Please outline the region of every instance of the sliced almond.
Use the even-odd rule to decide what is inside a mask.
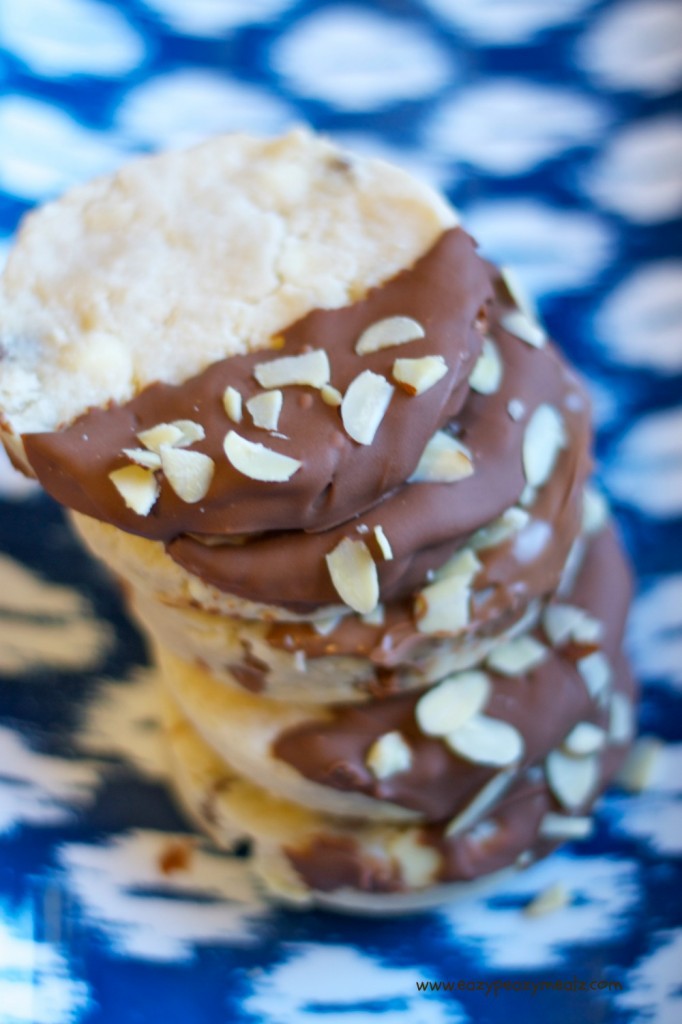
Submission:
[[[368,625],[383,625],[385,621],[385,608],[380,602],[373,611],[367,614],[362,615],[361,618],[364,623]]]
[[[466,830],[490,809],[508,788],[515,775],[514,771],[506,770],[498,773],[486,783],[470,803],[455,817],[449,823],[444,833],[445,837],[458,834]]]
[[[612,744],[619,745],[627,744],[633,737],[635,728],[633,704],[631,700],[622,693],[614,692],[611,696],[609,710],[609,740]]]
[[[515,269],[506,267],[501,268],[501,275],[505,284],[510,297],[518,308],[532,321],[537,321],[538,318],[537,309],[534,303],[518,275]]]
[[[411,359],[396,359],[393,364],[392,375],[395,381],[409,394],[415,396],[420,395],[432,387],[445,376],[448,371],[448,366],[442,355],[432,355]]]
[[[382,555],[385,560],[393,560],[394,555],[389,541],[382,527],[379,525],[374,528],[374,536]]]
[[[588,800],[594,793],[599,780],[600,772],[599,760],[596,754],[578,758],[556,750],[548,755],[545,766],[547,781],[554,795],[564,807],[570,810],[576,810]]]
[[[591,535],[598,533],[603,529],[609,517],[609,511],[608,504],[604,496],[591,485],[586,485],[583,494],[583,508],[582,527],[583,531]]]
[[[526,484],[519,498],[519,505],[525,508],[531,507],[534,504],[537,497],[537,490],[529,484]]]
[[[409,746],[399,731],[393,731],[383,735],[371,745],[366,757],[366,763],[376,778],[384,779],[400,772],[408,771],[412,763],[412,754]]]
[[[460,632],[469,624],[469,603],[471,592],[470,586],[471,580],[469,576],[456,574],[436,581],[423,588],[415,597],[414,608],[418,631],[423,633],[434,634],[442,633],[447,634]]]
[[[468,719],[464,724],[445,737],[445,741],[452,751],[465,759],[477,764],[505,767],[519,762],[523,755],[525,746],[523,738],[515,726],[498,719],[478,714]]]
[[[550,478],[560,452],[566,446],[566,431],[563,419],[554,406],[544,403],[537,407],[526,426],[523,442],[523,466],[528,485],[535,488],[541,487]]]
[[[595,753],[604,747],[606,740],[606,734],[605,730],[590,722],[581,722],[576,725],[566,737],[562,744],[562,748],[566,753],[576,756],[582,756]]]
[[[472,580],[482,567],[481,563],[471,549],[467,547],[457,552],[435,572],[435,579],[439,580],[452,576],[465,576]]]
[[[283,395],[281,390],[271,390],[253,397],[246,402],[246,406],[256,427],[271,431],[277,430],[279,418],[283,403]]]
[[[389,840],[388,848],[391,858],[399,863],[401,871],[401,878],[407,889],[422,889],[430,885],[436,880],[438,871],[442,867],[440,854],[434,847],[419,841],[419,832],[414,829],[404,829],[397,831],[397,837]]]
[[[594,824],[592,818],[588,816],[568,816],[549,811],[543,818],[540,824],[539,835],[546,839],[574,840],[585,839],[592,833]]]
[[[610,685],[612,678],[612,668],[607,658],[602,651],[597,651],[578,660],[577,667],[584,681],[591,696],[596,700],[603,698]]]
[[[321,387],[320,392],[321,397],[324,403],[331,407],[339,407],[342,403],[343,397],[340,391],[327,383]]]
[[[547,339],[546,333],[540,325],[521,311],[517,309],[509,312],[502,317],[500,322],[505,329],[532,347],[537,348],[543,347]]]
[[[633,793],[640,793],[650,787],[654,779],[660,761],[661,753],[664,747],[664,743],[655,737],[647,736],[637,740],[627,757],[617,777],[618,783],[626,790]]]
[[[528,524],[530,517],[528,512],[523,509],[514,506],[509,508],[498,518],[476,532],[469,541],[470,546],[475,550],[485,550],[506,542]]]
[[[601,640],[603,633],[603,624],[591,616],[583,609],[569,605],[553,603],[548,605],[543,614],[543,627],[546,634],[553,646],[559,647],[571,641],[586,643],[597,643]]]
[[[360,614],[368,614],[377,606],[379,595],[379,584],[376,566],[366,545],[361,541],[353,541],[346,537],[325,557],[334,587],[344,603]]]
[[[123,499],[126,506],[139,515],[146,516],[150,511],[157,499],[160,491],[160,486],[152,470],[135,465],[121,468],[110,473],[109,478]]]
[[[499,834],[500,826],[498,822],[493,819],[479,821],[468,833],[466,838],[468,844],[483,845]]]
[[[196,503],[206,496],[213,478],[215,467],[213,460],[205,454],[162,445],[160,449],[161,462],[165,478],[177,496],[187,503]]]
[[[460,442],[442,431],[438,431],[428,441],[417,466],[409,480],[412,483],[453,483],[472,475],[474,471],[473,459],[470,451]]]
[[[581,619],[575,626],[572,633],[572,638],[576,643],[583,644],[597,644],[602,641],[604,634],[604,626],[602,622],[586,612]]]
[[[526,409],[524,402],[516,398],[512,398],[507,405],[507,413],[514,422],[518,422],[523,419]]]
[[[533,563],[543,555],[554,542],[554,532],[551,524],[537,517],[530,520],[526,527],[517,533],[512,542],[512,555],[516,561],[526,564]]]
[[[482,351],[469,377],[469,386],[478,393],[486,395],[494,393],[498,391],[502,381],[504,369],[503,363],[497,347],[493,340],[487,337],[483,341]]]
[[[466,671],[450,677],[428,690],[420,699],[415,708],[415,718],[421,730],[425,735],[443,737],[460,727],[474,715],[480,712],[488,701],[491,689],[490,680],[485,673],[477,671]]]
[[[316,349],[299,355],[287,356],[257,364],[254,368],[254,376],[260,385],[264,388],[270,389],[293,385],[308,385],[318,389],[329,383],[331,371],[327,353],[322,349]]]
[[[571,594],[574,589],[577,578],[582,565],[587,547],[585,540],[582,536],[578,536],[571,546],[561,574],[559,585],[556,591],[556,595],[560,597],[565,597]]]
[[[423,327],[414,319],[403,316],[394,316],[375,322],[362,333],[355,346],[355,350],[358,355],[370,354],[377,351],[423,338],[425,334]]]
[[[524,908],[524,912],[525,916],[534,918],[544,916],[548,914],[553,913],[569,905],[570,901],[570,893],[563,883],[559,882],[545,889],[531,900]]]
[[[205,431],[202,425],[194,421],[185,419],[173,421],[170,425],[181,431],[181,438],[174,442],[174,447],[187,447],[205,438]]]
[[[181,429],[175,425],[170,423],[161,423],[137,434],[138,439],[143,445],[147,449],[159,455],[159,450],[162,445],[170,446],[174,445],[183,438],[183,433]]]
[[[243,474],[253,479],[266,482],[282,482],[291,478],[300,468],[302,463],[298,460],[274,451],[258,443],[251,442],[231,430],[227,435],[224,442],[224,450],[227,457],[233,467]]]
[[[512,677],[521,675],[530,671],[546,660],[549,652],[547,648],[533,637],[527,635],[517,637],[495,647],[488,657],[487,662],[488,667],[499,673]]]
[[[146,449],[134,448],[136,449],[124,448],[123,453],[132,461],[139,465],[152,470],[160,469],[161,465],[161,460],[159,455],[155,452]]]
[[[242,408],[242,395],[231,385],[225,388],[223,395],[223,405],[226,413],[231,420],[235,423],[240,423],[243,415]]]
[[[383,377],[367,369],[359,374],[350,384],[343,398],[341,406],[341,416],[344,427],[349,436],[359,443],[365,445],[371,444],[387,410],[394,392],[393,386]]]

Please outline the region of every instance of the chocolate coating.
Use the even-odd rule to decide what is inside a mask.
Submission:
[[[526,486],[521,451],[528,418],[542,401],[554,405],[564,417],[569,441],[549,482],[541,489],[532,512],[548,535],[538,558],[515,558],[510,546],[502,558],[483,555],[485,570],[476,584],[488,597],[476,608],[475,629],[524,609],[530,599],[553,589],[578,527],[580,491],[590,467],[588,406],[578,380],[549,345],[538,351],[503,329],[499,317],[514,305],[498,273],[477,256],[469,236],[453,228],[416,264],[354,305],[338,310],[316,310],[284,332],[284,348],[223,360],[180,386],[153,385],[124,406],[93,410],[61,432],[24,436],[28,458],[46,489],[65,504],[130,531],[166,541],[169,555],[189,572],[218,588],[253,602],[275,603],[302,614],[338,601],[324,558],[341,540],[363,525],[371,547],[374,526],[382,526],[395,556],[387,561],[375,550],[382,601],[396,602],[411,593],[477,530],[516,502]],[[232,425],[223,411],[221,393],[229,382],[247,398],[259,390],[251,374],[259,362],[322,345],[330,356],[333,383],[343,389],[362,368],[389,376],[394,358],[442,353],[450,372],[423,396],[411,397],[398,388],[372,445],[359,446],[342,431],[339,415],[310,388],[286,387],[280,430],[290,438],[288,442],[243,423],[238,430],[246,437],[302,459],[304,467],[285,483],[267,484],[247,478],[232,468],[222,450],[222,440]],[[160,499],[146,518],[127,509],[107,474],[125,464],[120,449],[137,445],[135,433],[159,422],[185,418],[202,422],[207,438],[192,447],[213,457],[217,469],[207,497],[195,506],[182,502],[162,479]],[[404,483],[436,428],[456,434],[472,451],[475,474],[454,484]],[[426,327],[426,339],[359,357],[353,347],[362,329],[384,316],[411,315]],[[480,332],[471,325],[482,308],[505,365],[500,389],[490,396],[468,391],[466,380],[480,348]],[[512,398],[524,403],[525,414],[517,422],[507,412]],[[248,533],[245,544],[215,544],[216,538]]]
[[[284,731],[272,746],[273,754],[293,766],[300,774],[317,783],[341,790],[352,790],[414,810],[430,821],[444,821],[462,810],[497,770],[474,763],[452,753],[443,741],[422,734],[415,717],[415,708],[424,691],[419,690],[362,703],[327,706],[332,718],[325,722],[312,720]],[[550,650],[547,658],[529,673],[510,678],[489,671],[493,689],[484,713],[512,724],[523,735],[525,750],[519,771],[541,762],[581,720],[604,725],[606,712],[590,695],[575,665],[573,650]],[[570,600],[604,622],[603,650],[612,661],[619,653],[630,592],[630,576],[612,530],[600,534],[590,545]],[[412,768],[379,781],[366,765],[367,752],[380,735],[398,730],[408,742],[412,753]],[[539,626],[534,635],[542,642],[548,643]]]
[[[550,595],[556,589],[572,544],[578,532],[582,511],[582,489],[576,480],[570,487],[562,480],[563,456],[553,478],[541,492],[533,508],[530,522],[517,536],[477,554],[483,566],[473,581],[472,617],[466,632],[468,637],[495,635],[513,625],[525,612],[532,600]],[[268,641],[273,647],[285,650],[301,650],[310,658],[338,655],[366,657],[380,670],[392,669],[408,664],[414,668],[440,641],[419,631],[412,600],[400,598],[385,605],[383,622],[372,624],[355,615],[343,616],[334,628],[323,636],[307,623],[273,623],[268,634]],[[547,540],[529,558],[527,539],[547,527]]]
[[[481,349],[481,336],[473,322],[492,293],[485,266],[476,253],[472,238],[456,227],[444,233],[430,251],[412,266],[353,304],[336,310],[315,310],[282,332],[283,347],[223,359],[180,385],[153,384],[123,406],[90,410],[62,431],[23,435],[28,460],[45,489],[62,504],[141,536],[168,541],[187,532],[218,535],[249,534],[272,530],[320,530],[329,528],[363,511],[411,475],[429,437],[458,411],[467,395],[466,380]],[[397,387],[373,444],[358,445],[344,432],[338,410],[325,404],[317,391],[303,386],[286,387],[278,430],[286,439],[254,427],[247,414],[237,427],[227,418],[221,398],[226,387],[232,384],[246,399],[263,392],[252,375],[257,364],[323,347],[331,360],[331,383],[342,391],[365,369],[390,377],[394,358],[442,354],[449,370],[425,396],[412,397]],[[190,419],[204,426],[207,436],[191,448],[213,458],[216,470],[206,498],[197,504],[184,503],[162,479],[159,499],[147,517],[128,510],[107,475],[129,463],[121,449],[138,446],[136,434],[159,423]],[[249,440],[300,460],[303,466],[287,481],[273,484],[252,479],[234,469],[223,452],[223,440],[232,427]],[[398,315],[413,317],[424,327],[426,338],[368,355],[356,355],[355,345],[363,330],[381,318]]]
[[[320,891],[332,891],[337,888],[346,887],[367,892],[396,892],[403,888],[397,866],[366,855],[359,855],[359,846],[352,837],[321,836],[315,838],[307,848],[300,850],[291,847],[285,851],[291,862],[311,888]]]
[[[434,640],[418,632],[412,601],[415,590],[477,531],[519,502],[526,486],[522,451],[528,421],[540,404],[549,404],[562,415],[567,441],[548,480],[531,504],[531,521],[513,538],[479,554],[483,567],[475,579],[469,635],[493,634],[519,618],[534,599],[550,599],[580,528],[583,486],[590,468],[588,403],[580,383],[550,344],[537,350],[503,328],[504,315],[515,303],[496,270],[479,259],[470,236],[458,228],[447,231],[422,259],[354,304],[335,310],[315,310],[283,331],[279,347],[219,361],[180,385],[153,384],[124,405],[92,409],[62,430],[22,436],[28,460],[46,490],[65,505],[134,534],[163,542],[175,562],[213,586],[251,601],[279,605],[303,614],[338,601],[324,558],[344,537],[365,538],[377,565],[386,621],[379,627],[350,615],[324,638],[306,625],[272,626],[268,639],[272,646],[300,650],[312,658],[344,653],[368,658],[376,667],[376,698],[365,703],[328,705],[329,720],[310,720],[284,732],[273,742],[272,753],[312,782],[394,803],[422,816],[417,839],[438,852],[440,882],[474,878],[513,863],[524,850],[541,855],[556,844],[540,837],[540,824],[547,811],[560,809],[539,767],[580,721],[607,726],[606,707],[590,694],[575,664],[587,651],[574,644],[551,651],[538,667],[512,679],[490,671],[492,692],[484,713],[514,726],[524,739],[524,753],[510,786],[492,809],[489,832],[446,835],[447,823],[467,806],[499,769],[469,761],[419,729],[414,710],[424,691],[397,692],[401,665],[417,663]],[[257,429],[247,415],[237,427],[228,419],[221,397],[229,384],[246,400],[263,392],[253,374],[257,365],[322,347],[329,355],[332,385],[344,393],[359,373],[368,369],[391,381],[394,359],[442,355],[447,374],[422,396],[411,396],[397,386],[372,445],[359,445],[345,433],[338,409],[326,405],[316,388],[287,385],[277,434]],[[183,419],[201,423],[207,435],[191,448],[211,457],[216,469],[206,498],[193,504],[182,501],[159,473],[160,497],[147,517],[128,510],[108,474],[129,464],[122,449],[138,447],[137,434],[157,424]],[[603,649],[614,669],[616,690],[632,698],[635,687],[620,647],[630,591],[629,574],[611,530],[593,538],[569,600],[604,621]],[[365,891],[392,892],[406,887],[399,864],[374,857],[353,838],[320,834],[304,847],[285,850],[298,873],[316,890],[331,891],[346,886]],[[456,437],[471,451],[474,474],[453,484],[407,483],[429,439],[440,429]],[[243,437],[301,461],[301,467],[287,482],[265,483],[239,473],[224,455],[223,440],[232,428]],[[412,317],[425,328],[425,338],[361,357],[354,350],[366,327],[391,316]],[[411,747],[410,769],[378,780],[365,764],[369,749],[382,735],[398,730]],[[498,390],[485,396],[469,388],[469,377],[479,355],[484,331],[495,341],[505,369]],[[246,648],[244,659],[229,668],[244,687],[258,693],[267,686],[267,665]],[[600,755],[599,790],[615,772],[626,748],[610,745]],[[385,560],[372,536],[379,525],[388,537],[394,558]],[[540,626],[533,635],[548,644]],[[511,401],[523,412],[510,416]]]
[[[490,307],[491,334],[496,340],[506,370],[499,391],[490,395],[470,394],[462,411],[448,426],[472,451],[475,469],[471,476],[451,484],[409,483],[399,487],[368,511],[342,526],[318,534],[295,531],[265,535],[242,546],[207,546],[195,538],[183,536],[171,542],[166,549],[179,564],[215,587],[251,600],[270,604],[274,592],[279,595],[276,603],[303,614],[325,604],[339,603],[324,558],[345,536],[358,539],[357,526],[367,527],[370,540],[375,526],[382,526],[395,556],[388,562],[375,552],[382,601],[395,601],[414,592],[430,571],[440,566],[476,531],[517,502],[526,485],[521,454],[525,429],[532,412],[543,402],[554,405],[564,418],[569,438],[550,480],[540,491],[533,512],[536,519],[553,527],[533,580],[527,562],[492,566],[485,586],[505,585],[490,613],[509,608],[511,589],[516,603],[552,589],[578,530],[580,493],[591,466],[588,406],[581,384],[550,345],[538,351],[504,330],[497,321],[504,307]],[[521,421],[512,421],[507,408],[512,398],[521,399],[527,410]]]
[[[477,838],[475,833],[466,832],[445,838],[441,826],[424,830],[424,842],[439,851],[442,858],[438,881],[469,880],[501,869],[512,863],[525,851],[533,848],[542,818],[552,806],[552,798],[544,782],[520,779],[497,804],[494,810],[494,832],[482,839]]]
[[[471,880],[515,864],[522,853],[531,861],[546,855],[559,845],[559,840],[545,838],[540,831],[541,822],[547,812],[566,813],[551,791],[542,774],[535,768],[519,776],[486,815],[487,830],[481,834],[475,827],[446,837],[447,819],[428,824],[419,831],[418,841],[438,852],[440,863],[433,881],[443,883]],[[636,697],[636,686],[621,647],[626,614],[631,592],[631,578],[613,531],[608,530],[596,537],[591,544],[570,598],[572,603],[600,617],[605,626],[604,649],[611,659],[614,672],[614,689],[632,699]],[[287,849],[285,853],[304,881],[318,891],[331,892],[348,887],[368,891],[407,891],[409,887],[396,860],[383,865],[378,875],[384,886],[375,884],[375,863],[357,841],[344,841],[340,855],[327,856],[322,835],[302,847]],[[630,745],[609,744],[600,755],[598,783],[582,812],[586,812],[617,773],[627,754]],[[564,667],[577,686],[586,687],[577,677],[570,661],[580,653],[567,646],[564,655]],[[604,711],[593,701],[588,701],[586,720],[603,723]],[[557,735],[565,736],[576,722],[555,724]],[[551,689],[551,681],[536,678],[536,688]],[[505,708],[498,702],[496,717],[512,719],[504,714]],[[544,727],[542,720],[534,719],[532,725],[541,732]],[[509,708],[515,702],[507,700]]]

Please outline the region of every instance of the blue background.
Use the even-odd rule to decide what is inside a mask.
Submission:
[[[23,212],[76,182],[112,169],[135,153],[190,143],[216,131],[238,129],[269,133],[303,120],[357,149],[391,158],[446,190],[489,255],[515,267],[536,296],[549,328],[587,377],[595,403],[597,475],[610,497],[640,578],[628,643],[644,689],[641,730],[664,740],[651,789],[637,797],[615,791],[603,802],[594,838],[553,856],[495,894],[428,914],[378,921],[272,910],[252,889],[243,865],[196,839],[189,869],[164,876],[157,868],[164,849],[188,831],[166,791],[146,650],[105,573],[83,556],[58,509],[4,465],[0,473],[0,864],[0,1024],[267,1021],[273,1024],[438,1024],[462,1021],[634,1021],[682,1020],[682,871],[682,749],[679,711],[682,698],[682,268],[679,249],[682,196],[682,13],[675,0],[415,0],[291,3],[284,0],[2,0],[0,18],[0,248],[6,248]],[[622,991],[418,993],[417,980],[571,980],[618,980]],[[568,885],[570,905],[548,918],[530,921],[519,912],[528,899],[556,880]]]

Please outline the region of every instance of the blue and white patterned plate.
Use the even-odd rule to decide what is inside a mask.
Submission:
[[[0,16],[0,242],[4,249],[24,211],[75,182],[111,169],[135,152],[186,144],[218,130],[272,131],[305,120],[354,148],[387,156],[447,190],[490,256],[515,265],[540,302],[548,324],[590,381],[598,430],[598,473],[612,500],[641,580],[629,634],[633,661],[644,685],[641,729],[665,741],[650,789],[636,797],[615,791],[603,802],[594,838],[560,852],[497,891],[436,912],[382,921],[273,910],[247,880],[243,861],[221,855],[197,837],[186,865],[172,855],[189,832],[167,793],[146,651],[105,572],[82,555],[57,508],[5,466],[0,480],[0,1024],[218,1024],[370,1024],[521,1021],[528,1022],[676,1022],[682,1018],[682,728],[682,264],[679,245],[682,204],[682,10],[676,0],[424,0],[1,0]],[[567,908],[532,920],[520,912],[532,897],[560,880],[571,893]]]

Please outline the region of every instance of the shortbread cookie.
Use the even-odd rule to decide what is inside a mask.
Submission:
[[[440,196],[396,168],[376,160],[348,157],[322,138],[302,129],[271,141],[240,135],[218,137],[187,151],[136,159],[114,175],[77,188],[26,217],[2,278],[0,401],[6,430],[15,440],[24,432],[56,430],[92,407],[124,402],[155,381],[179,383],[228,356],[270,347],[274,335],[314,309],[342,307],[415,262],[457,218]]]
[[[253,847],[252,869],[276,898],[373,913],[431,905],[547,853],[561,840],[588,834],[590,809],[627,751],[633,730],[635,689],[621,649],[630,580],[603,503],[585,486],[591,467],[588,397],[511,278],[483,260],[447,202],[394,167],[344,153],[309,131],[299,130],[272,141],[225,135],[186,152],[143,158],[28,215],[0,283],[0,434],[14,462],[71,511],[76,530],[121,580],[161,668],[176,788],[189,813],[224,846],[246,837]]]
[[[377,822],[375,818],[350,820],[279,799],[239,775],[202,739],[175,703],[170,703],[167,720],[175,786],[190,815],[223,846],[248,838],[252,845],[250,865],[270,895],[284,903],[312,903],[338,910],[382,914],[430,907],[475,890],[469,886],[500,880],[500,872],[522,869],[553,850],[559,843],[590,836],[592,805],[618,769],[627,752],[632,731],[633,681],[620,648],[629,585],[628,575],[612,533],[602,533],[591,546],[571,598],[573,603],[554,602],[546,612],[546,626],[564,659],[575,662],[592,708],[577,725],[559,728],[552,749],[539,765],[521,766],[515,772],[498,764],[468,795],[463,807],[453,817],[430,824]],[[595,633],[591,623],[598,612],[603,616],[601,642],[610,656],[607,676],[597,667],[605,656],[594,648]],[[540,690],[547,681],[537,677],[518,681],[521,687]],[[614,603],[608,580],[616,579],[618,600]],[[603,728],[595,723],[603,715]],[[557,695],[558,706],[566,703]]]
[[[459,639],[416,635],[408,620],[391,619],[391,611],[366,623],[357,615],[303,623],[271,623],[170,605],[129,585],[126,591],[131,610],[151,638],[185,662],[199,664],[220,684],[238,692],[246,690],[266,699],[316,705],[342,701],[363,702],[373,697],[421,688],[452,673],[476,666],[501,642],[511,639],[537,623],[540,605],[535,603],[512,626],[497,633],[479,637],[468,634]]]
[[[334,909],[365,913],[390,913],[433,906],[474,890],[481,884],[498,882],[504,871],[524,868],[566,841],[589,837],[592,830],[591,812],[595,801],[621,765],[629,746],[622,730],[614,729],[606,747],[600,751],[596,772],[583,770],[593,755],[553,751],[541,769],[531,769],[513,779],[502,769],[472,795],[464,810],[451,820],[430,825],[377,823],[372,821],[334,817],[277,798],[236,774],[204,741],[172,703],[166,716],[175,787],[184,806],[199,826],[228,849],[245,838],[252,844],[249,865],[271,896],[286,903],[314,903]],[[633,685],[621,654],[616,657],[614,694],[629,694]],[[575,746],[578,735],[573,729],[563,740]]]
[[[541,775],[530,776],[505,789],[506,779],[500,779],[496,795],[491,786],[471,801],[469,814],[458,822],[435,826],[372,824],[354,819],[332,818],[273,797],[236,774],[207,746],[177,709],[170,705],[166,718],[174,786],[181,802],[193,820],[219,844],[229,850],[244,840],[252,842],[249,865],[270,896],[283,903],[320,905],[336,910],[380,914],[416,910],[441,904],[499,882],[506,872],[522,870],[566,841],[585,839],[592,833],[592,805],[617,772],[624,758],[624,748],[612,750],[605,760],[591,800],[579,814],[559,806]]]
[[[428,440],[419,470],[401,487],[394,489],[367,511],[357,504],[354,519],[330,530],[290,530],[243,538],[243,544],[218,544],[218,537],[182,534],[168,544],[168,551],[184,568],[215,586],[254,601],[263,601],[273,588],[282,589],[292,610],[306,615],[322,604],[332,604],[337,596],[324,557],[347,539],[364,542],[374,558],[382,601],[395,601],[413,593],[428,573],[437,569],[471,537],[520,504],[540,525],[532,524],[533,543],[522,544],[523,556],[502,573],[517,596],[525,589],[536,596],[530,577],[540,575],[544,584],[538,592],[548,592],[557,582],[559,572],[579,528],[581,491],[591,466],[588,398],[579,380],[549,344],[536,348],[506,328],[520,313],[498,275],[491,276],[496,298],[486,306],[486,348],[462,411]],[[392,433],[383,424],[374,441],[377,472],[384,477],[385,444],[392,447]],[[437,463],[453,455],[448,446],[460,446],[465,466],[452,479]],[[383,376],[389,380],[397,348],[386,349]],[[389,558],[377,541],[377,531],[390,547]],[[481,581],[481,590],[497,583],[495,579]],[[431,390],[411,401],[429,400]],[[509,606],[509,594],[502,594],[500,604]],[[532,565],[542,554],[542,565]]]
[[[457,816],[473,793],[503,767],[511,779],[540,765],[572,730],[592,738],[590,769],[596,776],[600,754],[608,745],[612,716],[634,721],[629,680],[618,683],[613,666],[622,662],[621,642],[629,594],[629,578],[612,532],[602,532],[592,541],[571,594],[546,606],[539,628],[493,648],[484,663],[475,670],[454,674],[425,690],[375,698],[360,705],[330,704],[316,707],[261,699],[259,695],[227,689],[200,666],[183,662],[158,646],[156,652],[164,680],[178,705],[200,734],[238,773],[279,796],[326,813],[397,821],[413,815],[433,822]]]
[[[318,312],[318,349],[259,363],[260,356],[228,358],[180,386],[154,386],[120,409],[94,410],[63,431],[26,435],[24,443],[33,468],[47,488],[69,507],[148,538],[165,540],[169,556],[209,584],[251,602],[266,604],[273,589],[280,594],[279,602],[298,615],[308,615],[342,597],[328,560],[348,548],[364,560],[365,594],[350,602],[356,611],[371,610],[377,599],[392,601],[407,597],[473,535],[481,533],[518,502],[534,511],[533,542],[507,574],[516,603],[525,588],[531,598],[536,556],[542,555],[540,578],[546,592],[552,589],[578,528],[581,490],[590,464],[587,400],[578,381],[548,345],[536,347],[517,335],[519,311],[501,279],[490,277],[496,293],[484,307],[485,318],[468,328],[488,331],[463,409],[452,419],[443,418],[460,363],[470,357],[457,352],[457,339],[467,335],[462,324],[454,334],[455,358],[424,354],[447,341],[447,303],[457,301],[445,289],[430,298],[441,305],[443,323],[407,345],[392,344],[366,355],[359,348],[357,325],[340,331],[336,320],[378,303],[398,315],[409,308],[400,281],[409,281],[408,297],[417,292],[427,269],[441,276],[450,256],[438,245],[412,269],[373,291],[369,299],[337,311]],[[352,408],[371,418],[382,400],[373,393],[355,401],[354,389],[359,380],[386,390],[388,406],[372,426],[372,437],[357,445],[343,396],[340,410],[325,403],[323,380],[261,391],[251,399],[273,399],[278,408],[290,410],[290,421],[269,421],[269,446],[256,440],[266,432],[254,423],[233,430],[222,399],[226,387],[241,395],[268,369],[317,355],[330,366],[337,352],[345,353],[359,371],[347,388]],[[398,365],[420,366],[439,359],[447,371],[420,394],[387,383]],[[396,422],[411,442],[395,454]],[[483,576],[480,588],[487,592],[498,583]],[[461,230],[452,228],[443,239],[460,239]],[[135,498],[123,485],[132,474]],[[505,610],[510,602],[502,591],[499,602]],[[354,520],[332,526],[340,515]],[[409,350],[410,356],[395,358],[395,352]],[[369,359],[375,369],[359,370]]]
[[[174,705],[166,703],[165,720],[174,789],[186,814],[219,845],[229,850],[247,840],[252,844],[248,865],[268,896],[282,903],[298,907],[317,905],[336,910],[374,914],[400,913],[428,908],[480,890],[482,886],[496,884],[507,872],[503,869],[479,879],[443,884],[435,881],[436,857],[418,842],[414,830],[387,825],[364,826],[357,821],[326,820],[324,816],[278,799],[239,777],[204,743]],[[334,876],[318,885],[293,865],[300,849],[304,857],[317,850],[321,866],[325,863],[335,868]],[[518,870],[529,862],[515,863],[511,870]]]

